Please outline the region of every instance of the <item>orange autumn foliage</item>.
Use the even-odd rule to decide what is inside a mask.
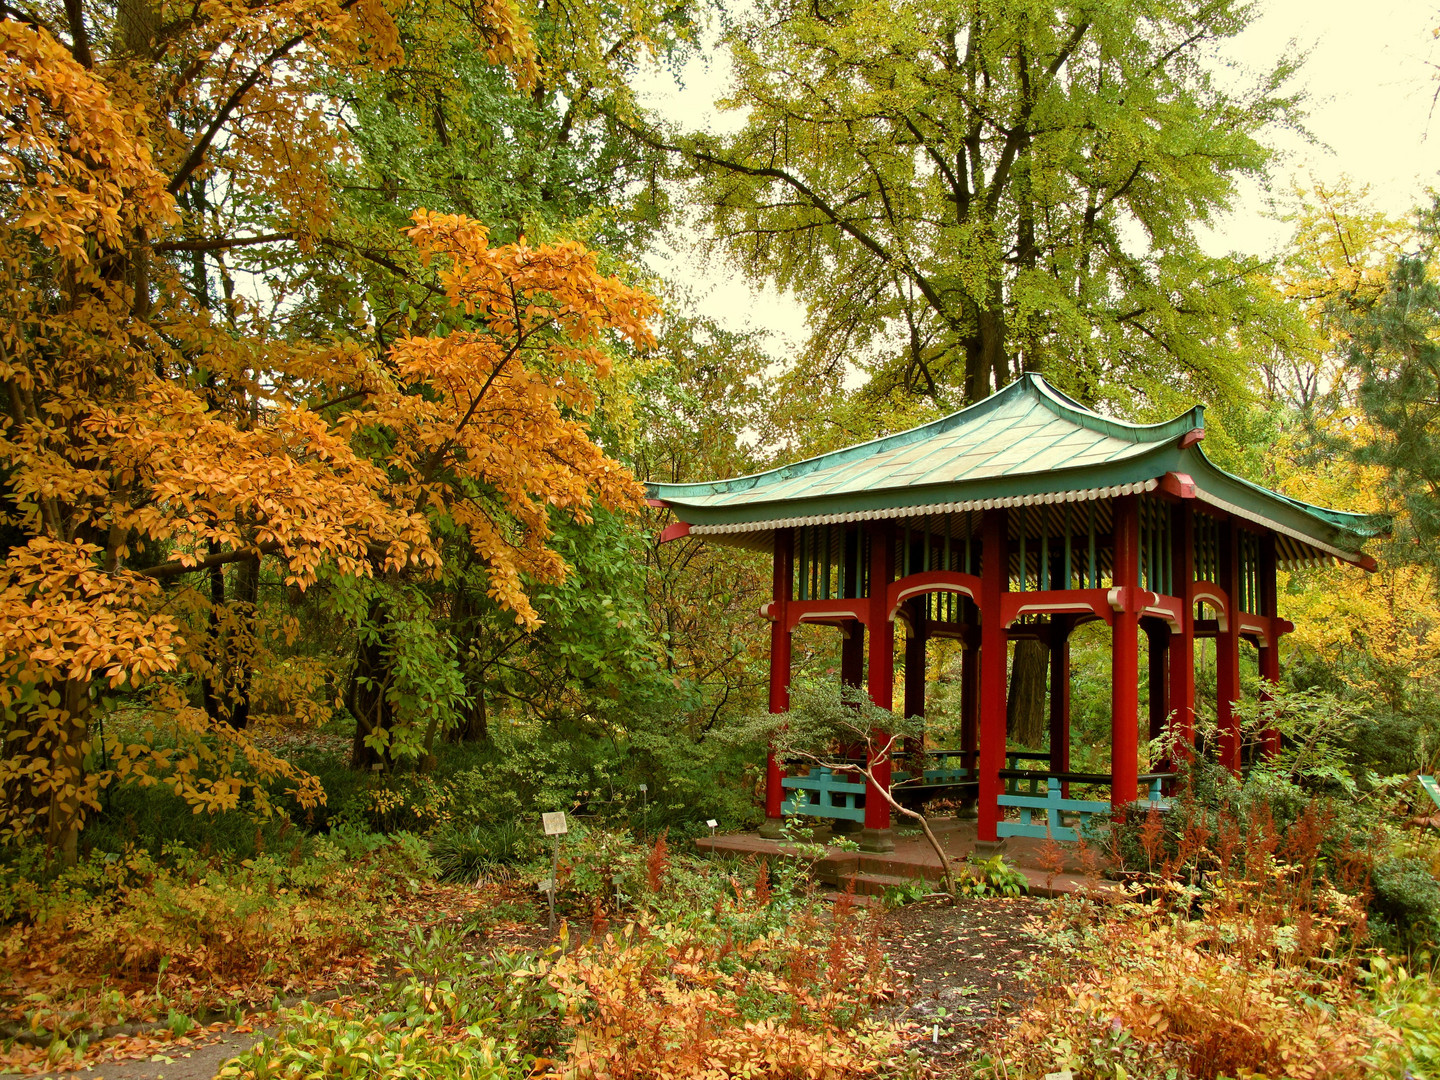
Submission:
[[[262,812],[267,782],[285,776],[302,805],[323,797],[317,785],[186,700],[185,684],[214,672],[202,642],[206,596],[186,583],[195,570],[273,565],[284,583],[304,590],[319,577],[435,572],[440,563],[434,530],[459,525],[491,575],[493,596],[534,626],[526,581],[558,580],[565,567],[547,544],[552,509],[584,518],[590,505],[633,506],[639,489],[588,437],[584,419],[613,340],[645,345],[654,301],[602,273],[579,245],[488,247],[484,227],[461,218],[418,214],[412,238],[424,256],[446,261],[442,282],[458,314],[439,333],[386,344],[298,337],[232,289],[219,303],[190,280],[189,254],[275,243],[302,253],[323,240],[339,209],[329,165],[349,152],[326,86],[395,64],[402,56],[391,5],[381,0],[220,0],[199,7],[126,1],[112,16],[54,3],[29,21],[0,20],[0,304],[0,466],[7,523],[25,539],[11,548],[0,584],[0,707],[8,754],[0,763],[0,829],[15,836],[39,831],[67,859],[101,785],[120,779],[167,783],[199,809],[230,809],[246,789]],[[533,48],[513,4],[492,0],[466,11],[490,58],[523,85],[533,72]],[[104,770],[86,766],[99,687],[138,696],[142,719],[104,752]],[[263,217],[208,207],[198,193],[208,183],[224,191],[227,204],[263,208]],[[158,748],[152,734],[163,717],[175,744]],[[354,404],[340,413],[324,404],[338,397]]]
[[[639,507],[643,489],[590,439],[582,418],[594,405],[593,379],[611,373],[603,334],[612,333],[638,346],[654,343],[646,322],[657,310],[653,298],[598,273],[594,254],[575,243],[489,247],[485,227],[461,216],[420,212],[410,233],[424,259],[444,258],[451,268],[440,273],[449,301],[480,325],[440,337],[404,336],[390,351],[391,389],[375,393],[350,422],[379,425],[395,433],[395,448],[387,461],[411,503],[443,514],[462,529],[489,572],[489,594],[530,627],[539,620],[525,593],[524,580],[557,581],[564,575],[563,562],[549,546],[551,509],[567,511],[583,523],[594,500],[609,509]],[[406,390],[419,384],[428,390],[424,399]],[[491,495],[484,501],[468,496],[476,487]]]

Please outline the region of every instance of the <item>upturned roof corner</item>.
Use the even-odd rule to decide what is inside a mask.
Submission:
[[[698,535],[726,536],[747,546],[767,546],[773,529],[795,525],[913,516],[1038,503],[1079,502],[1157,489],[1168,474],[1185,474],[1200,501],[1288,536],[1289,562],[1322,553],[1361,565],[1367,558],[1359,549],[1364,539],[1385,533],[1389,519],[1312,506],[1230,474],[1210,461],[1203,451],[1204,418],[1203,405],[1158,424],[1134,424],[1093,412],[1053,387],[1042,376],[1029,372],[988,398],[931,423],[751,475],[702,483],[650,484],[648,494],[672,509]]]

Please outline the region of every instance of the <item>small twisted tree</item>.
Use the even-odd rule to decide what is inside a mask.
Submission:
[[[875,763],[890,760],[897,747],[912,739],[917,746],[924,733],[919,718],[902,718],[873,704],[860,689],[846,686],[817,688],[792,688],[791,710],[778,714],[764,713],[747,721],[739,737],[745,742],[764,741],[771,745],[778,756],[800,759],[818,767],[861,774],[895,812],[918,823],[941,866],[945,893],[953,904],[958,889],[949,857],[922,812],[900,804],[888,784],[879,783],[874,772]],[[923,772],[923,751],[907,751],[906,755],[917,771]],[[863,760],[851,756],[857,746],[865,749]]]

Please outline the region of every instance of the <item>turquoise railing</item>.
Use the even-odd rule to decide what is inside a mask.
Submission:
[[[999,821],[997,828],[998,836],[1023,836],[1076,842],[1086,830],[1084,822],[1099,820],[1098,815],[1110,815],[1114,809],[1109,801],[1063,798],[1060,780],[1038,774],[1037,780],[1045,782],[1044,794],[1003,794],[997,800],[1000,806],[1019,808],[1020,821]],[[1147,778],[1149,802],[1163,808],[1162,790],[1163,776]],[[1061,814],[1080,815],[1075,827],[1064,824]],[[1044,824],[1036,822],[1034,816],[1037,811],[1044,812]],[[1032,792],[1038,785],[1031,781]]]
[[[973,778],[969,770],[959,763],[964,759],[964,751],[956,750],[934,750],[926,752],[926,757],[934,760],[936,767],[924,769],[922,784],[914,786],[939,786],[962,783]],[[912,780],[912,774],[904,770],[893,770],[892,775],[892,786]]]
[[[1047,768],[1025,769],[1021,763],[1042,762],[1049,766],[1049,754],[1014,751],[1008,754],[1004,793],[998,797],[999,807],[1019,809],[1019,820],[998,822],[999,836],[1052,837],[1059,841],[1077,841],[1085,831],[1083,822],[1112,814],[1110,801],[1065,798],[1062,792],[1063,781],[1103,783],[1106,777],[1077,774],[1050,774]],[[810,766],[807,775],[782,777],[782,787],[792,795],[781,803],[783,814],[864,822],[865,781],[852,771]],[[927,752],[935,767],[925,769],[922,782],[910,788],[963,784],[975,778],[962,764],[963,751],[942,750]],[[1164,806],[1161,791],[1165,775],[1144,776],[1150,802]],[[892,784],[898,786],[911,780],[911,774],[897,769],[892,775]],[[1079,816],[1078,827],[1066,824],[1064,815]],[[803,791],[803,800],[794,795]]]
[[[790,791],[803,791],[807,797],[798,803],[794,797],[782,802],[782,812],[786,815],[798,814],[828,819],[864,821],[863,799],[865,788],[863,780],[846,778],[850,774],[840,773],[818,766],[812,766],[806,776],[787,776],[782,779],[782,787]]]

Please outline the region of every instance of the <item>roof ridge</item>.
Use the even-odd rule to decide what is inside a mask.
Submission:
[[[1135,444],[1167,441],[1203,426],[1203,406],[1197,406],[1168,421],[1145,425],[1108,417],[1083,406],[1051,385],[1039,372],[1027,372],[987,397],[939,418],[914,427],[768,469],[725,480],[675,483],[651,482],[655,493],[679,496],[709,493],[749,491],[768,483],[776,483],[815,473],[825,468],[847,464],[887,450],[910,445],[950,431],[966,422],[993,411],[1027,389],[1034,400],[1053,414],[1088,429]]]

